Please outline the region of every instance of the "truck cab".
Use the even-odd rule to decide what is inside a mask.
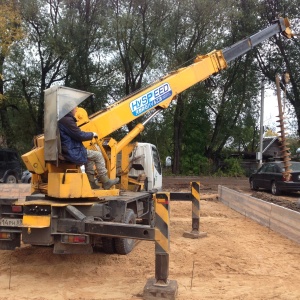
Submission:
[[[140,176],[144,174],[146,177],[144,183],[144,188],[146,191],[155,190],[153,189],[160,191],[162,188],[162,169],[159,154],[157,149],[155,145],[148,143],[138,143],[131,155],[130,159],[132,163],[132,167],[129,173],[129,176],[136,179]]]

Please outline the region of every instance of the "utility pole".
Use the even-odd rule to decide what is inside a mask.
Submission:
[[[258,156],[259,163],[259,167],[261,167],[262,163],[263,153],[263,135],[264,131],[263,127],[264,115],[264,78],[262,78],[261,83],[261,105],[260,122],[260,144]]]

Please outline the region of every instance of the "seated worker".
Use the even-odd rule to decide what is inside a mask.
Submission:
[[[90,140],[99,136],[95,133],[91,132],[84,132],[77,126],[76,121],[75,115],[77,108],[77,106],[68,112],[65,116],[58,121],[58,128],[59,126],[61,144],[62,154],[66,160],[71,162],[77,165],[85,165],[85,171],[87,175],[92,189],[99,189],[99,186],[95,183],[94,174],[94,164],[97,170],[98,176],[98,180],[102,183],[103,189],[107,190],[119,182],[119,178],[114,179],[112,180],[108,178],[107,174],[107,170],[105,166],[105,161],[101,152],[96,151],[92,150],[88,150],[83,146],[82,142]],[[70,109],[70,104],[66,104]]]

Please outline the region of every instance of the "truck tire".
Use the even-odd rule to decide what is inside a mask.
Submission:
[[[123,238],[115,238],[115,247],[116,253],[123,255],[125,255],[129,253],[133,250],[135,243],[135,239]],[[136,224],[136,219],[134,211],[131,209],[127,209],[126,211],[124,223],[127,224]]]

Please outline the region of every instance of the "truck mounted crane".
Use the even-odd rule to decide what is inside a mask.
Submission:
[[[20,246],[21,238],[25,244],[54,246],[54,253],[91,253],[95,245],[101,243],[105,252],[112,253],[127,254],[133,249],[134,239],[155,240],[155,225],[153,204],[156,196],[153,174],[155,168],[161,174],[159,159],[155,146],[150,146],[153,163],[148,166],[143,165],[141,158],[132,154],[138,147],[138,143],[132,143],[133,139],[144,129],[145,124],[159,112],[168,107],[178,94],[226,68],[229,62],[241,56],[265,40],[279,33],[288,38],[292,38],[289,21],[285,18],[279,18],[268,27],[224,50],[215,50],[205,55],[199,55],[192,64],[170,73],[150,85],[90,116],[81,107],[77,111],[77,123],[83,131],[97,132],[99,138],[89,142],[84,142],[85,148],[101,151],[105,159],[110,178],[121,177],[120,185],[108,190],[92,190],[87,177],[80,167],[60,159],[60,145],[57,122],[68,112],[64,110],[64,104],[71,99],[75,102],[74,108],[93,94],[61,86],[53,86],[45,91],[44,134],[36,137],[33,149],[21,157],[32,175],[31,186],[31,195],[26,196],[26,201],[15,199],[0,199],[0,249],[14,249]],[[108,135],[148,112],[153,114],[145,121],[136,125],[122,140],[117,141]],[[130,171],[132,167],[140,171],[140,176],[130,178]],[[152,175],[142,176],[147,168],[152,170]],[[147,177],[152,186],[145,184]]]

